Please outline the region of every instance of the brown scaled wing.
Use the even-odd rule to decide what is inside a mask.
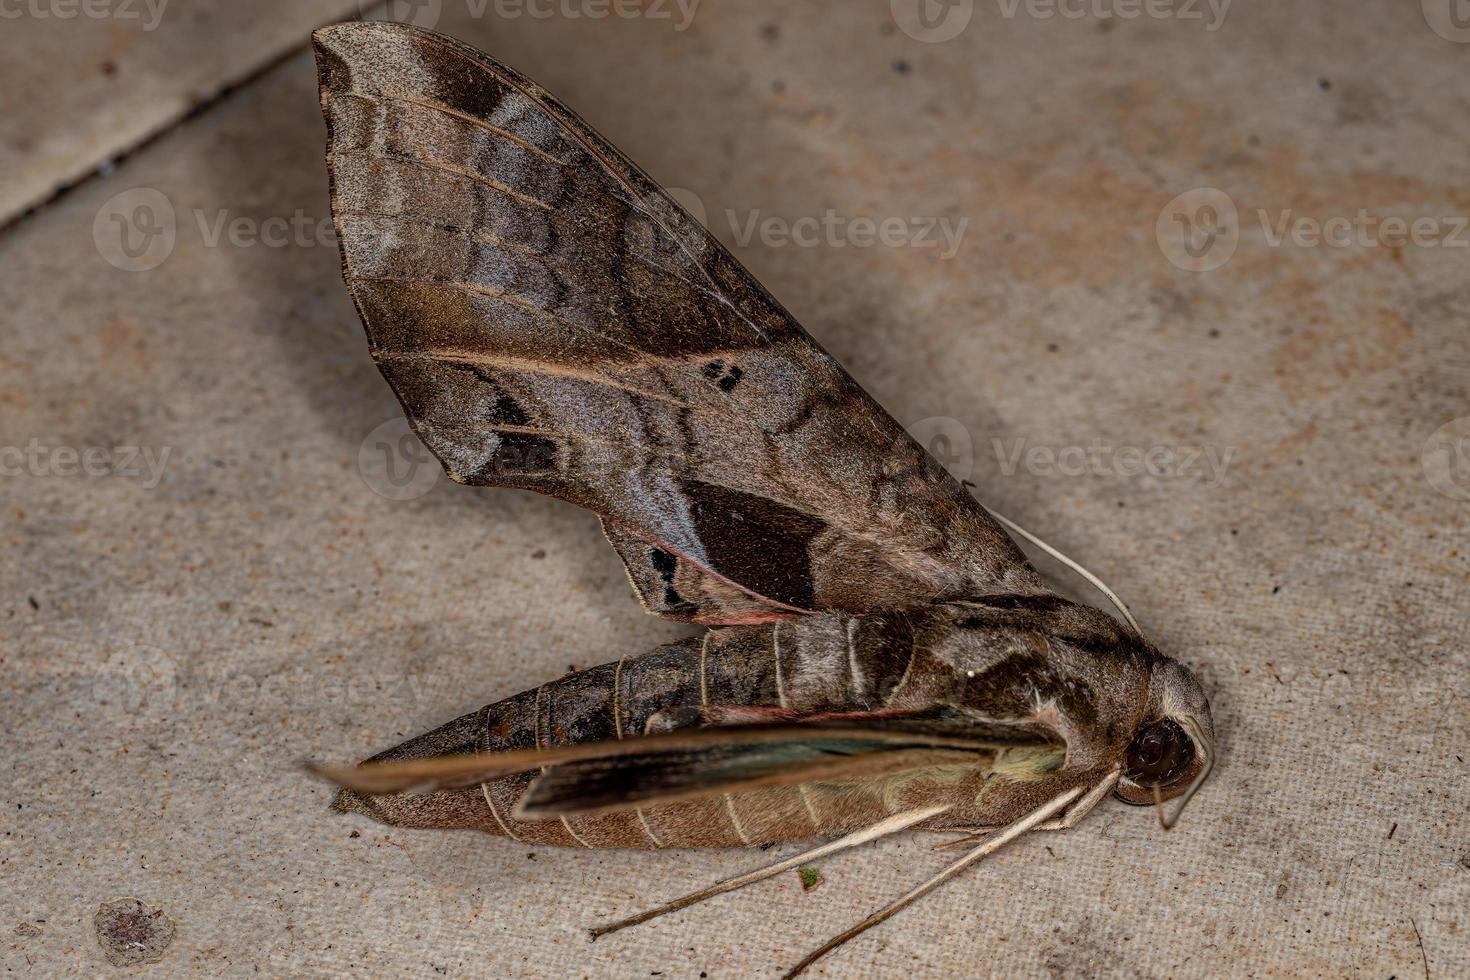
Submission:
[[[420,436],[459,483],[525,488],[553,495],[599,513],[648,609],[663,616],[708,623],[750,623],[816,610],[860,614],[985,593],[1041,591],[1036,574],[1000,528],[796,322],[714,238],[614,147],[534,83],[457,41],[430,32],[388,23],[351,23],[323,29],[315,36],[344,275],[367,330],[371,351]]]

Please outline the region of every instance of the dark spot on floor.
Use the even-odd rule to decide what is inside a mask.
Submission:
[[[725,376],[719,382],[719,387],[724,391],[728,392],[733,390],[739,383],[743,377],[743,370],[737,366],[731,366]]]
[[[94,927],[99,943],[108,959],[114,966],[129,966],[160,961],[174,937],[176,925],[160,908],[149,908],[136,898],[125,898],[102,903],[94,916]]]
[[[912,72],[912,67],[910,63],[903,59],[898,59],[893,62],[893,69],[897,74],[904,75],[908,75]]]

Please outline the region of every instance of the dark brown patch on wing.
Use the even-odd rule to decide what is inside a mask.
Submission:
[[[763,594],[782,603],[800,608],[811,608],[814,597],[810,546],[814,537],[827,527],[824,521],[773,500],[690,479],[680,484],[689,500],[689,510],[698,540],[703,544],[712,569],[739,582],[753,570],[760,568]]]

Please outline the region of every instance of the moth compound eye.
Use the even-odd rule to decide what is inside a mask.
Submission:
[[[1163,788],[1171,785],[1190,769],[1195,757],[1193,742],[1180,725],[1173,721],[1165,719],[1143,727],[1135,735],[1126,752],[1126,778],[1137,785]]]

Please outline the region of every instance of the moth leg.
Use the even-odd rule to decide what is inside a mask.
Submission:
[[[995,832],[997,827],[965,827],[947,828],[936,833],[952,834],[958,835],[945,842],[933,845],[930,849],[936,851],[954,848],[959,846],[979,843]]]
[[[1083,793],[1082,787],[1076,787],[1061,794],[1031,813],[1000,830],[994,837],[977,847],[933,877],[846,931],[833,938],[809,955],[783,976],[782,980],[790,980],[803,972],[818,959],[865,931],[879,924],[967,868],[1016,838],[1021,836],[1054,816]]]
[[[1065,830],[1073,828],[1113,790],[1121,775],[1121,769],[1113,771],[1064,813],[1058,817],[1040,825],[1035,829],[1044,831]]]
[[[810,861],[896,833],[948,810],[948,805],[936,805],[896,814],[874,824],[764,868],[722,881],[709,887],[625,919],[589,929],[593,939],[683,908],[703,900],[765,879]]]
[[[1072,829],[1112,791],[1121,775],[1121,769],[1114,771],[1093,787],[1063,814],[1034,828],[1039,831],[1054,831]],[[936,845],[932,849],[941,850],[979,843],[995,830],[995,828],[983,828],[976,834]]]

